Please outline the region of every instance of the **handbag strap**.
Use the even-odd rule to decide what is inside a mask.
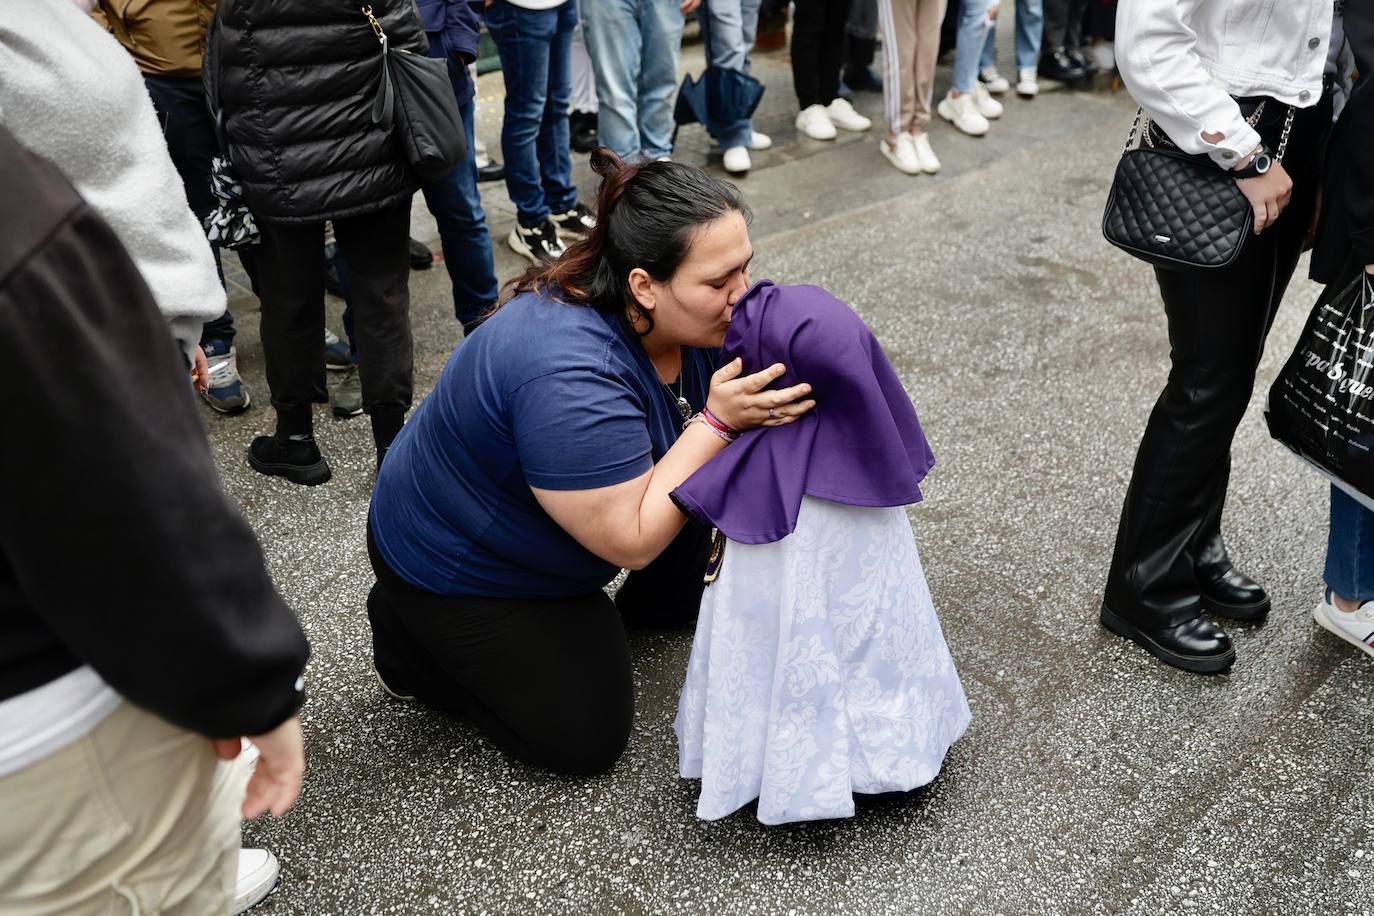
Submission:
[[[394,94],[392,90],[390,68],[388,64],[389,43],[385,31],[373,13],[371,4],[361,7],[362,13],[367,19],[381,46],[382,58],[382,72],[377,92],[372,106],[371,117],[373,124],[392,124],[394,109]]]
[[[1142,107],[1138,107],[1133,123],[1130,129],[1122,155],[1131,150],[1139,131],[1143,145],[1148,134],[1150,119],[1145,114]],[[1289,104],[1278,147],[1275,153],[1275,161],[1281,164],[1287,148],[1296,109]],[[1252,127],[1257,123],[1266,103],[1262,100],[1247,122]]]

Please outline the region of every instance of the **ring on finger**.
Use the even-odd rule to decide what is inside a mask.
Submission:
[[[776,419],[775,418],[774,408],[770,407],[767,412],[767,418],[770,420]]]

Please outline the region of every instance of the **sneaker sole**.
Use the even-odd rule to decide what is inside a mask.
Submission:
[[[564,227],[555,222],[556,233],[561,240],[566,241],[570,239],[574,241],[579,241],[584,240],[590,232],[577,229]]]
[[[256,906],[270,896],[277,886],[280,879],[280,867],[273,875],[271,882],[253,889],[241,897],[236,897],[230,911],[233,916],[237,916]]]
[[[959,126],[953,116],[947,113],[945,103],[941,102],[937,107],[937,112],[940,117],[949,123],[966,136],[975,137],[981,137],[987,135],[987,128],[980,132],[971,132]]]
[[[353,363],[338,364],[326,362],[325,367],[327,371],[344,372],[353,367]]]
[[[356,409],[342,408],[332,405],[331,410],[333,415],[339,418],[346,419],[358,416],[364,413],[363,407],[359,406]]]
[[[1313,615],[1316,622],[1321,627],[1349,644],[1358,648],[1369,656],[1374,657],[1374,647],[1356,639],[1341,628],[1329,621],[1323,609],[1323,604],[1319,602],[1314,610]]]
[[[411,694],[406,694],[399,692],[388,685],[374,664],[374,673],[379,684],[386,694],[399,701],[411,701],[415,700],[415,696]]]
[[[1135,642],[1156,658],[1173,667],[1194,673],[1207,674],[1218,674],[1227,672],[1233,665],[1236,657],[1234,647],[1222,656],[1194,656],[1178,653],[1161,646],[1137,627],[1113,612],[1103,603],[1100,614],[1100,621],[1103,626],[1117,635]]]
[[[247,456],[250,467],[262,474],[272,476],[281,476],[298,485],[311,486],[322,484],[331,479],[332,472],[327,462],[323,457],[316,463],[306,466],[281,463],[260,462],[250,451]]]
[[[1246,622],[1251,622],[1265,619],[1271,608],[1271,600],[1267,597],[1261,601],[1248,605],[1234,605],[1213,601],[1204,597],[1201,602],[1203,611],[1219,617],[1235,621]]]
[[[235,415],[248,410],[251,405],[251,397],[246,388],[243,392],[243,399],[241,404],[230,406],[223,406],[211,398],[207,392],[201,394],[202,400],[213,410],[223,415]]]

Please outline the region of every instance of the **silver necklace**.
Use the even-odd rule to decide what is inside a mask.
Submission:
[[[671,397],[675,399],[676,406],[684,421],[691,417],[692,407],[689,401],[684,397],[683,392],[686,370],[686,363],[685,354],[680,360],[680,365],[676,393],[671,386],[660,378],[660,382]]]

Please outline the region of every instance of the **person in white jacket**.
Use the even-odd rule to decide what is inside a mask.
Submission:
[[[1201,673],[1224,672],[1232,666],[1236,654],[1227,634],[1202,615],[1256,621],[1266,616],[1271,602],[1263,587],[1233,567],[1220,528],[1230,469],[1232,438],[1249,402],[1265,338],[1294,269],[1317,201],[1319,156],[1330,121],[1331,102],[1322,82],[1333,13],[1332,0],[1120,0],[1117,15],[1117,61],[1124,83],[1150,120],[1149,141],[1172,145],[1232,174],[1253,209],[1255,233],[1230,267],[1210,270],[1155,270],[1167,320],[1172,365],[1168,380],[1147,422],[1126,497],[1101,611],[1101,623],[1173,666]]]
[[[136,66],[124,48],[88,15],[89,3],[70,0],[4,0],[0,12],[0,121],[29,149],[54,163],[87,201],[112,228],[136,264],[190,364],[204,368],[205,358],[199,344],[203,323],[224,313],[226,299],[206,236],[189,207],[181,180],[170,158],[153,105]]]

